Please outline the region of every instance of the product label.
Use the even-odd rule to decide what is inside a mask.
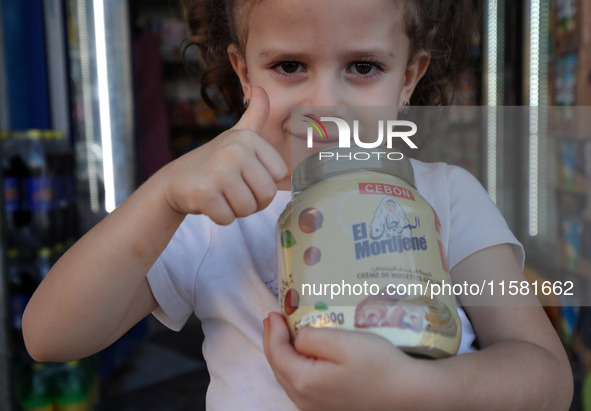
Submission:
[[[386,195],[405,198],[414,201],[414,197],[412,191],[406,188],[388,184],[370,183],[359,183],[359,194],[367,194]]]
[[[32,177],[25,180],[25,209],[28,211],[39,212],[48,211],[53,208],[53,193],[52,180],[47,177]]]
[[[430,287],[451,281],[440,235],[440,223],[435,212],[415,189],[402,180],[386,174],[374,172],[342,174],[316,183],[292,201],[280,219],[277,230],[279,244],[280,278],[280,301],[293,332],[304,326],[339,328],[367,331],[382,335],[406,351],[436,357],[456,354],[461,337],[461,326],[453,297],[444,295],[434,296],[429,293]]]

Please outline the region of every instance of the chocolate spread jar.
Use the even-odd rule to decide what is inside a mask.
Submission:
[[[293,197],[279,219],[276,230],[279,258],[279,299],[293,337],[301,327],[328,327],[370,332],[381,335],[406,352],[434,358],[457,354],[461,337],[461,324],[453,296],[432,294],[431,284],[451,284],[440,235],[440,223],[434,210],[416,190],[412,165],[407,158],[390,160],[387,149],[345,149],[335,147],[308,157],[292,173]]]

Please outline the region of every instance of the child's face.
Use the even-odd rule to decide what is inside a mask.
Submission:
[[[403,101],[408,101],[416,83],[428,66],[429,58],[426,53],[419,54],[419,58],[409,59],[410,42],[404,31],[402,7],[393,0],[263,0],[251,8],[247,23],[247,36],[243,60],[235,48],[230,47],[230,56],[241,81],[245,97],[249,99],[252,86],[261,86],[269,96],[271,105],[269,117],[261,135],[277,149],[289,164],[291,143],[290,116],[292,106],[400,106]]]

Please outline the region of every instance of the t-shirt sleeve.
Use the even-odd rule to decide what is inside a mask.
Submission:
[[[511,245],[517,261],[523,270],[525,258],[523,247],[511,231],[496,205],[493,203],[485,189],[475,177],[467,171],[457,166],[448,166],[447,171],[447,176],[450,189],[450,237],[448,251],[448,261],[450,269],[463,259],[475,252],[491,246],[506,243]]]
[[[195,285],[199,268],[206,255],[211,243],[211,222],[204,216],[187,216],[163,252],[148,272],[147,277],[152,292],[159,306],[153,313],[156,318],[170,329],[177,331],[181,329],[194,311],[195,301]]]

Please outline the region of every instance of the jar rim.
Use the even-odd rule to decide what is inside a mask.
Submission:
[[[334,146],[315,153],[307,157],[294,169],[291,179],[292,190],[294,195],[303,191],[315,183],[333,176],[354,171],[379,171],[391,174],[404,180],[416,189],[412,165],[409,159],[396,151],[385,147],[373,148],[364,148],[356,146],[350,148]],[[402,158],[391,159],[389,154],[400,154]],[[358,153],[363,153],[362,157]]]

